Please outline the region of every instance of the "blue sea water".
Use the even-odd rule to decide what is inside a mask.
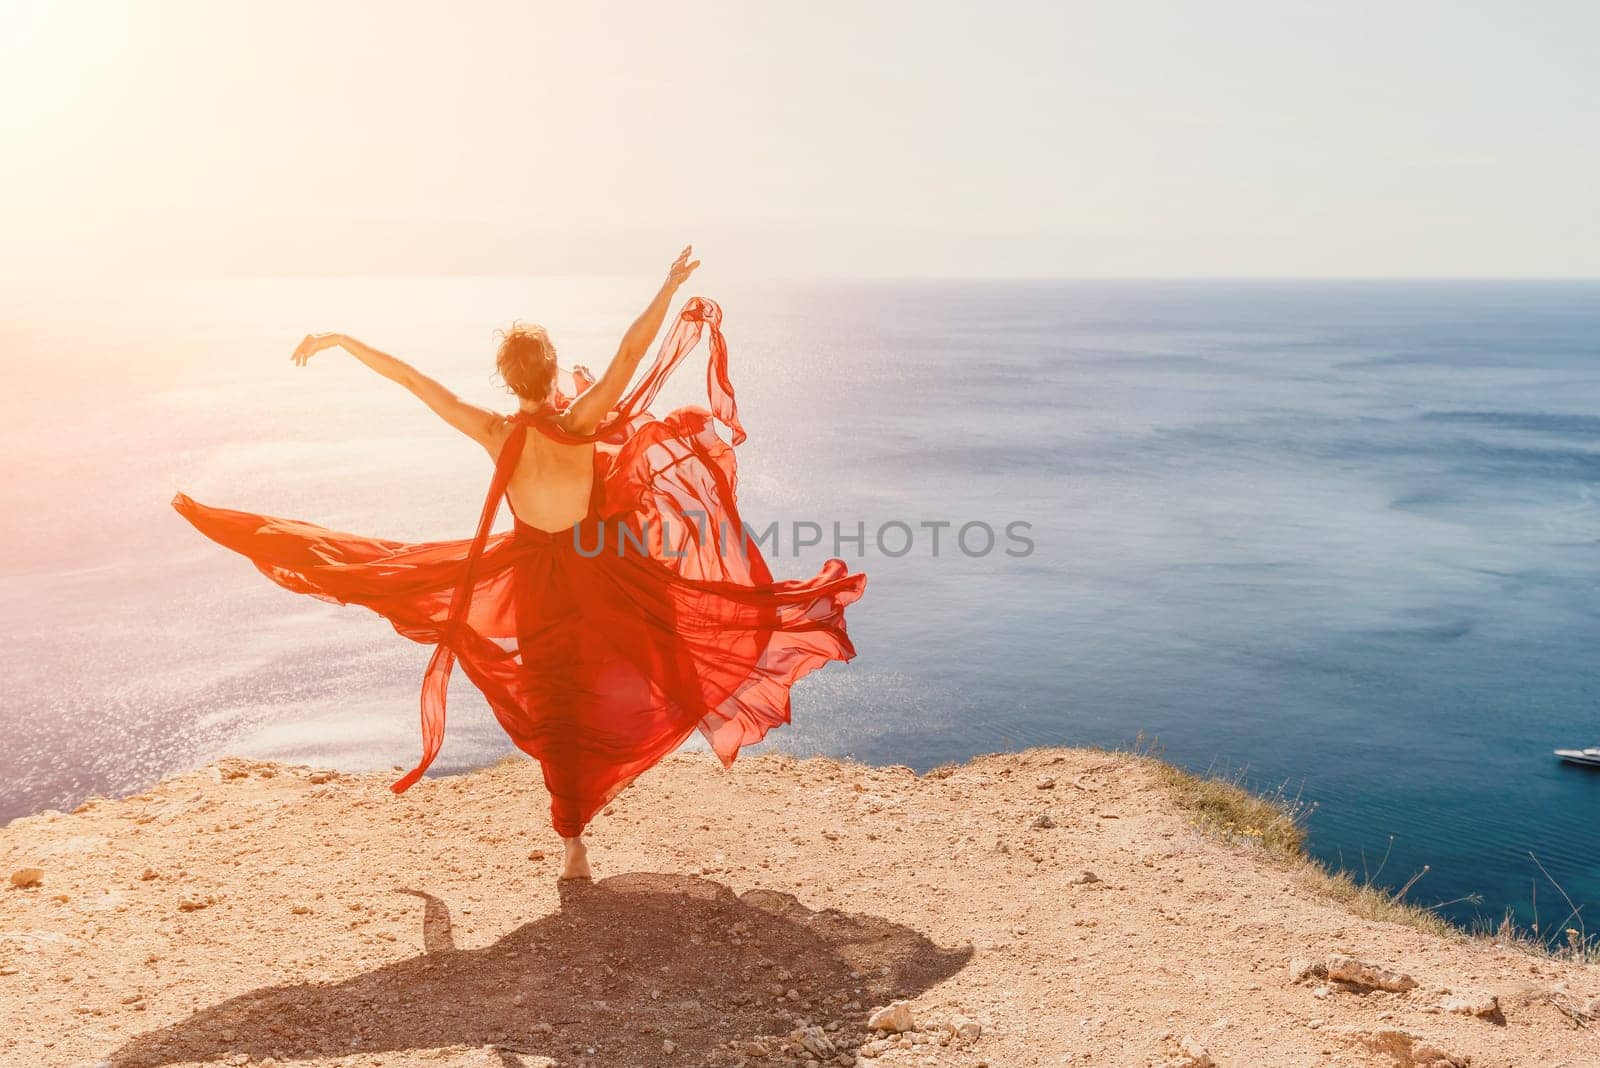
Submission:
[[[795,722],[767,745],[923,768],[1000,748],[1157,741],[1166,759],[1303,797],[1314,852],[1391,887],[1424,873],[1407,895],[1461,922],[1497,921],[1506,909],[1554,930],[1576,904],[1600,908],[1600,774],[1557,764],[1552,748],[1600,743],[1600,499],[1600,284],[1571,282],[1030,282],[755,285],[705,281],[723,306],[749,444],[741,449],[741,500],[753,525],[781,524],[775,573],[807,575],[832,553],[832,524],[868,535],[842,553],[871,580],[849,620],[859,659],[815,674],[797,689]],[[409,357],[473,398],[508,406],[489,379],[492,330],[518,317],[546,322],[568,359],[600,364],[650,288],[637,278],[259,280],[137,288],[90,311],[70,294],[11,295],[0,306],[0,350],[15,388],[4,402],[0,631],[10,678],[0,716],[0,819],[142,785],[225,752],[359,768],[409,764],[416,754],[416,686],[428,653],[370,614],[290,596],[189,529],[166,505],[177,488],[205,501],[406,540],[466,536],[482,497],[488,460],[395,388],[335,356],[294,371],[286,355],[307,329],[341,329]],[[493,761],[509,748],[469,684],[457,678],[441,772]],[[982,521],[999,534],[993,552],[963,554],[956,529]],[[888,557],[872,534],[894,522],[912,529],[912,551]],[[703,397],[698,363],[670,388],[669,402]],[[1031,554],[1007,555],[1006,525],[1026,522]],[[792,551],[795,522],[820,526],[822,544]]]

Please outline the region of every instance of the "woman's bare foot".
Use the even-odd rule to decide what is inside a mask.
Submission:
[[[572,838],[562,838],[566,853],[558,880],[585,879],[591,878],[591,870],[588,862],[586,847],[580,836]]]

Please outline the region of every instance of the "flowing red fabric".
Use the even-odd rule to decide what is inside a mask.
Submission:
[[[558,406],[514,415],[472,540],[410,544],[338,532],[305,522],[210,507],[178,493],[173,506],[207,537],[249,558],[269,579],[290,590],[345,604],[363,605],[386,617],[402,636],[436,646],[423,679],[421,697],[422,759],[392,787],[401,793],[420,778],[443,745],[448,680],[458,660],[516,746],[538,759],[551,795],[553,825],[564,836],[577,835],[601,806],[698,728],[724,764],[790,717],[790,688],[801,676],[829,661],[853,658],[843,610],[861,596],[867,578],[833,558],[809,581],[775,581],[737,511],[735,451],[715,432],[714,421],[728,427],[735,445],[746,438],[737,416],[718,304],[696,296],[685,304],[644,377],[590,435],[575,435],[557,426]],[[562,442],[595,444],[596,472],[588,516],[569,531],[548,533],[515,520],[511,532],[489,534],[530,428]],[[685,406],[658,420],[646,410],[664,383],[703,338],[709,338],[708,409]],[[562,373],[558,405],[592,383],[585,372]]]

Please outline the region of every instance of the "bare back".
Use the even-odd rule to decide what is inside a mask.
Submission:
[[[530,427],[521,458],[511,476],[506,493],[514,515],[525,524],[550,533],[564,531],[587,516],[594,477],[594,444],[569,445],[552,440]]]

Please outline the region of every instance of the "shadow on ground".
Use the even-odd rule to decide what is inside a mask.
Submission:
[[[522,1064],[520,1053],[548,1057],[565,1064],[630,1065],[735,1063],[742,1058],[721,1048],[723,1043],[787,1034],[793,1026],[790,1011],[821,1023],[836,1019],[858,1032],[868,1009],[895,997],[914,996],[958,971],[971,956],[971,948],[943,949],[913,930],[874,916],[808,910],[790,895],[757,889],[740,896],[724,885],[696,877],[634,873],[589,883],[562,883],[561,909],[475,951],[454,948],[447,906],[425,893],[424,915],[423,954],[338,983],[263,987],[201,1010],[183,1021],[132,1039],[109,1059],[118,1068],[225,1059],[236,1054],[285,1060],[456,1046],[493,1046],[505,1065]],[[664,1038],[676,1044],[674,1054],[663,1050]]]

